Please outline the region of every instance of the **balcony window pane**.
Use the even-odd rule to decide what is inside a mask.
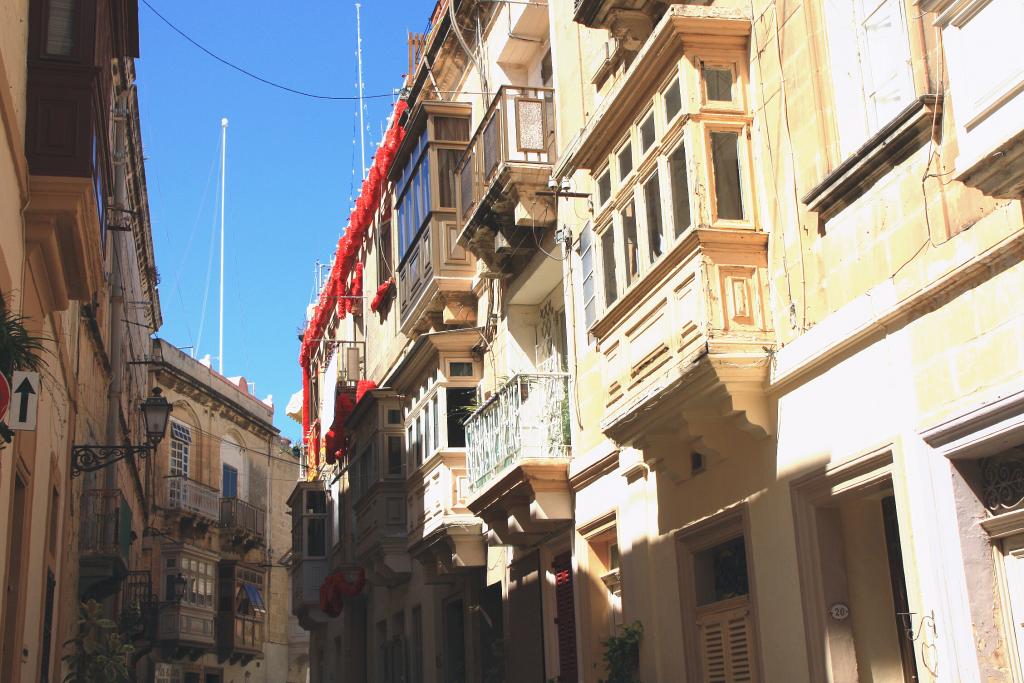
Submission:
[[[437,116],[433,118],[435,139],[439,141],[468,142],[470,135],[470,126],[469,119],[465,117]]]
[[[326,553],[326,518],[309,518],[306,520],[307,532],[307,536],[306,557],[323,557]]]
[[[631,143],[627,142],[625,146],[617,153],[619,178],[620,182],[627,177],[633,168],[633,163]]]
[[[716,218],[723,220],[744,220],[740,175],[738,147],[739,139],[738,133],[721,131],[710,133],[715,189]]]
[[[432,427],[433,440],[431,447],[435,450],[440,447],[439,416],[439,412],[440,404],[439,397],[436,393],[432,400],[431,405]]]
[[[578,249],[581,267],[584,314],[584,322],[588,330],[596,318],[596,292],[594,250],[594,234],[588,223],[581,232]]]
[[[654,143],[656,136],[656,132],[654,112],[652,110],[641,124],[639,129],[640,137],[641,154],[646,153]]]
[[[657,171],[645,184],[643,189],[645,202],[647,231],[649,248],[649,262],[656,260],[664,251],[662,218],[660,200],[661,195],[659,177]]]
[[[681,95],[678,77],[670,83],[667,89],[663,93],[666,123],[671,122],[680,111],[682,106],[681,101]]]
[[[598,207],[603,206],[609,200],[611,193],[610,169],[606,169],[599,177],[597,183],[597,203]]]
[[[455,192],[455,180],[454,171],[462,153],[458,150],[452,149],[437,149],[439,205],[442,208],[455,208],[456,197]]]
[[[327,510],[326,495],[325,491],[307,491],[306,510],[306,514],[326,514]]]
[[[476,404],[476,388],[457,387],[457,388],[450,387],[445,389],[447,402],[447,425],[448,441],[447,446],[453,448],[462,448],[466,446],[465,422],[471,413]]]
[[[45,50],[47,55],[53,56],[68,57],[73,55],[75,47],[75,34],[76,12],[78,0],[49,0],[47,7],[47,25]]]
[[[222,490],[224,498],[233,498],[237,497],[238,479],[238,470],[224,463],[222,470]]]
[[[614,231],[610,226],[601,236],[602,267],[603,273],[605,301],[605,306],[611,306],[617,298],[618,293],[617,286],[616,262],[614,244]]]
[[[402,457],[403,453],[401,437],[396,435],[389,435],[387,438],[387,473],[391,476],[402,475]]]
[[[637,228],[634,201],[630,202],[620,213],[622,224],[625,251],[626,283],[627,287],[634,282],[639,275],[639,257],[637,237]]]
[[[730,102],[733,100],[732,91],[732,83],[733,79],[731,69],[723,67],[716,67],[704,66],[702,70],[705,87],[706,97],[708,101],[722,102]]]
[[[690,201],[688,187],[687,168],[685,146],[681,143],[671,154],[668,161],[671,188],[674,229],[675,237],[680,235],[691,225]]]
[[[431,413],[431,405],[428,401],[424,408],[424,412],[421,414],[424,447],[425,451],[425,457],[429,457],[433,451],[432,426]]]

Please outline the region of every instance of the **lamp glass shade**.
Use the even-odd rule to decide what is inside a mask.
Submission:
[[[179,602],[184,598],[188,584],[188,580],[180,573],[178,573],[174,580],[173,585],[174,595],[173,597],[175,602]]]
[[[146,399],[141,406],[144,417],[147,436],[151,442],[156,443],[163,439],[166,432],[172,407],[166,399],[162,396],[160,388],[154,388],[151,396]]]

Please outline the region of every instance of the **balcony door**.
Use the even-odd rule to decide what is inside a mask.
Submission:
[[[171,420],[171,436],[168,473],[170,477],[168,491],[170,505],[173,509],[181,506],[183,492],[183,481],[189,478],[191,444],[192,440],[192,432],[190,427],[178,421]]]
[[[508,590],[509,632],[506,644],[507,652],[507,682],[512,683],[531,683],[547,680],[545,676],[541,580],[538,553],[534,553],[511,565]]]
[[[238,470],[230,465],[224,464],[222,474],[222,494],[224,498],[237,498],[238,492]]]

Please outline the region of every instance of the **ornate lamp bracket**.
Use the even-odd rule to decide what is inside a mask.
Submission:
[[[147,444],[138,446],[75,445],[72,450],[71,477],[75,478],[86,472],[93,472],[104,468],[118,461],[134,456],[146,459],[154,448]]]

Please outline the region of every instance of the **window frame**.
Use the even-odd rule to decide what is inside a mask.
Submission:
[[[704,177],[707,189],[709,216],[712,226],[739,227],[753,227],[755,223],[754,213],[755,205],[752,194],[753,181],[751,169],[750,134],[750,125],[744,122],[720,121],[708,121],[701,124],[701,135],[704,152],[703,162],[705,169]],[[714,175],[713,151],[711,143],[711,134],[723,132],[737,134],[737,159],[739,180],[740,204],[743,217],[739,219],[724,219],[718,217],[718,197]]]

